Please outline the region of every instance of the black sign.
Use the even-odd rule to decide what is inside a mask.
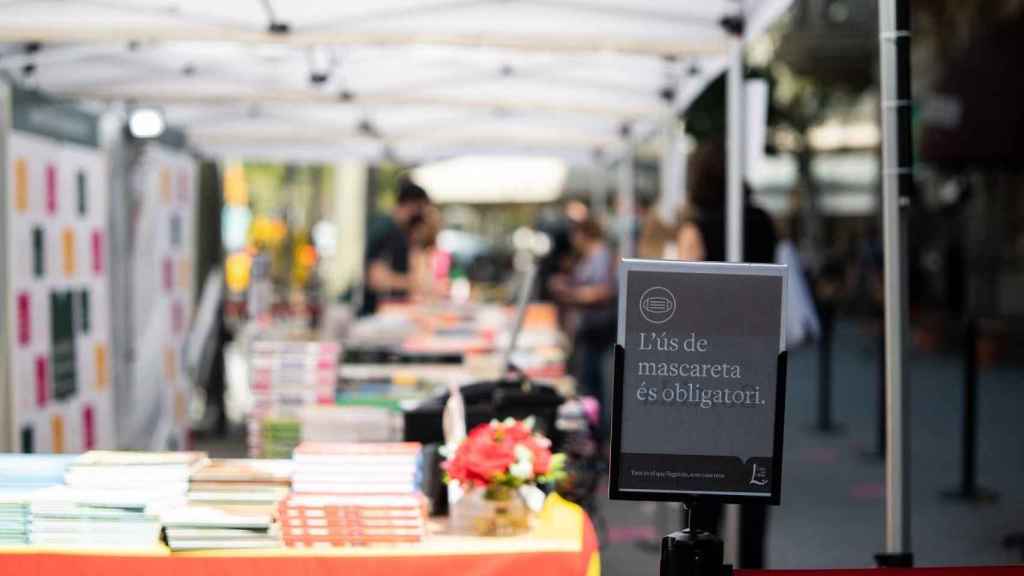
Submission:
[[[782,440],[786,362],[783,317],[785,266],[624,260],[620,269],[619,311],[614,391],[610,494],[612,499],[673,500],[710,499],[727,502],[757,501],[777,504],[780,498]]]

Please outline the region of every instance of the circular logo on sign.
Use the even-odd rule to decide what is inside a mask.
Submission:
[[[641,315],[648,321],[655,324],[660,324],[670,320],[673,316],[676,309],[676,303],[674,295],[667,289],[663,287],[656,286],[649,288],[643,292],[640,298],[639,305]]]

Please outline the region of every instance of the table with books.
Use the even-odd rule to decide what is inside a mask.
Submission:
[[[421,457],[415,443],[305,443],[298,446],[289,460],[217,460],[197,452],[155,453],[92,451],[79,456],[0,454],[0,574],[66,575],[79,574],[140,574],[153,575],[218,574],[232,575],[403,574],[596,574],[599,569],[596,537],[584,511],[554,494],[548,497],[528,535],[497,538],[451,533],[444,518],[431,517],[418,487]]]
[[[404,436],[403,410],[456,386],[499,379],[505,372],[502,367],[516,310],[510,307],[491,305],[459,306],[388,304],[378,314],[356,320],[341,343],[316,339],[315,335],[287,333],[283,330],[264,330],[245,347],[248,370],[247,394],[247,445],[249,457],[284,458],[302,441],[379,442],[402,440]],[[573,396],[575,383],[566,373],[565,339],[557,324],[556,310],[548,304],[532,304],[526,309],[516,347],[508,359],[531,379],[550,385],[566,397]]]

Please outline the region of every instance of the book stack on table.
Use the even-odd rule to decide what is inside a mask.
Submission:
[[[32,495],[30,506],[31,519],[30,542],[36,545],[113,549],[158,547],[160,543],[160,513],[184,505],[190,474],[207,462],[206,454],[195,452],[130,452],[90,451],[76,458],[70,463],[64,475],[65,485],[50,487]]]
[[[293,493],[280,504],[278,516],[285,545],[296,547],[358,545],[380,542],[413,542],[421,539],[425,531],[427,502],[420,490],[421,445],[417,443],[386,443],[366,444],[305,442],[295,449],[293,456],[296,466],[293,478]]]
[[[87,452],[75,458],[68,467],[65,474],[65,484],[73,488],[105,490],[137,490],[182,498],[188,491],[191,475],[209,462],[207,454],[200,452],[145,452],[96,450]]]
[[[282,545],[274,517],[279,503],[289,493],[293,464],[290,460],[231,459],[213,459],[192,474],[188,494],[188,505],[167,511],[161,517],[168,546],[174,551],[213,549],[271,548]]]
[[[62,455],[9,454],[0,454],[0,545],[25,545],[30,543],[31,519],[31,509],[30,500],[33,494],[42,489],[63,483],[64,472],[73,457]]]
[[[293,494],[281,503],[279,515],[283,540],[288,547],[326,547],[386,543],[419,542],[426,532],[426,499],[420,494],[364,495],[338,494]]]
[[[296,448],[293,454],[295,469],[292,480],[292,492],[327,494],[414,494],[420,491],[421,444],[417,443],[373,443],[369,444],[304,442]]]
[[[278,503],[289,493],[294,466],[290,459],[213,459],[206,465],[194,472],[191,477],[188,494],[189,505],[201,505],[233,510],[271,513],[276,510]]]
[[[111,490],[76,488],[61,485],[49,488],[33,495],[30,506],[31,516],[30,544],[45,546],[106,549],[145,549],[160,547],[160,511],[180,504],[154,492],[140,489]]]
[[[320,442],[372,443],[401,441],[403,426],[401,410],[382,403],[367,402],[366,404],[359,404],[328,406],[313,406],[305,408],[301,417],[301,430],[303,441]]]
[[[249,413],[247,443],[250,457],[286,458],[302,440],[301,413],[309,405],[334,405],[340,347],[335,341],[265,341],[253,342],[250,352],[250,385],[253,398],[253,406]]]
[[[220,507],[195,505],[175,508],[161,514],[161,522],[164,528],[167,542],[172,551],[183,551],[213,549],[237,549],[272,548],[281,546],[281,539],[272,513],[264,513],[251,510],[227,509]]]

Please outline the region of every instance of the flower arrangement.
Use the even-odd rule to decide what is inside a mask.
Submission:
[[[466,491],[483,487],[485,499],[498,500],[508,498],[511,493],[524,486],[553,483],[564,477],[565,454],[551,452],[551,441],[533,430],[533,419],[517,420],[509,418],[503,421],[494,420],[487,424],[478,425],[461,442],[445,447],[446,461],[443,465],[446,482],[455,482]]]

